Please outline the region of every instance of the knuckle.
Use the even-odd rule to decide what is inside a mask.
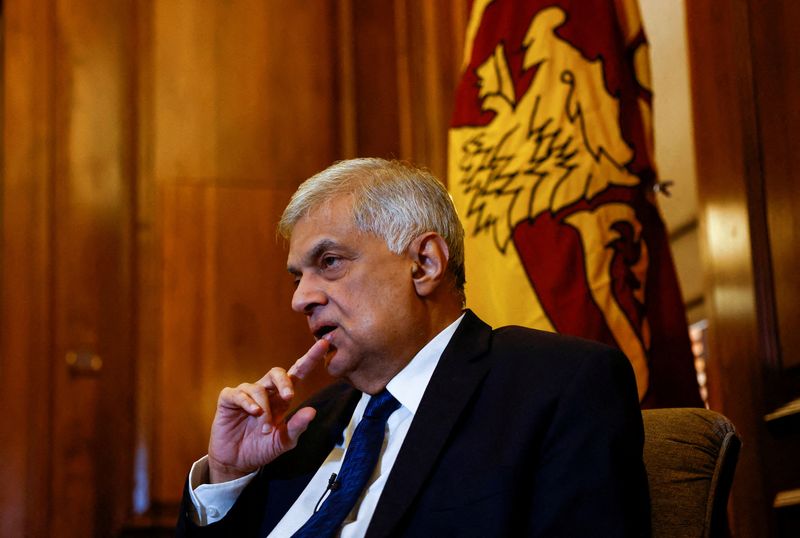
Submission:
[[[251,383],[243,383],[240,387],[242,392],[249,395],[253,395],[263,391],[263,387],[257,384]]]
[[[280,377],[285,376],[286,372],[285,368],[279,367],[272,367],[269,372],[270,376],[274,378],[276,377]]]
[[[237,390],[229,387],[226,387],[221,390],[218,399],[219,403],[220,402],[228,400],[232,398],[236,391]]]

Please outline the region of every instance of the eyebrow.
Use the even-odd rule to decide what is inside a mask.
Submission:
[[[322,239],[311,249],[305,254],[301,260],[301,265],[307,265],[311,263],[324,253],[323,252],[331,248],[338,246],[337,242],[331,239]],[[301,272],[299,268],[290,264],[286,267],[288,272],[293,275],[299,275]]]

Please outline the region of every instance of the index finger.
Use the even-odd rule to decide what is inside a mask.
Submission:
[[[307,352],[294,363],[289,369],[287,373],[290,377],[300,380],[304,379],[310,372],[323,362],[323,359],[328,350],[330,345],[328,341],[323,338],[316,341]]]

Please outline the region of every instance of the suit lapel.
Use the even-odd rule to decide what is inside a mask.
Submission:
[[[491,336],[491,328],[483,322],[471,311],[467,310],[465,316],[442,355],[425,392],[383,491],[369,527],[366,536],[387,536],[394,529],[413,501],[431,470],[461,413],[490,367],[491,360],[487,353]]]

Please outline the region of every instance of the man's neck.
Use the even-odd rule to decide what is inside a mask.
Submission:
[[[407,365],[419,351],[445,329],[460,317],[463,313],[459,303],[458,307],[440,308],[429,311],[429,315],[423,318],[419,332],[413,335],[416,345],[409,346],[406,352],[401,356],[375,361],[376,364],[380,364],[380,370],[365,372],[358,372],[358,376],[349,377],[349,382],[357,389],[370,394],[375,394],[383,390],[390,380]]]

